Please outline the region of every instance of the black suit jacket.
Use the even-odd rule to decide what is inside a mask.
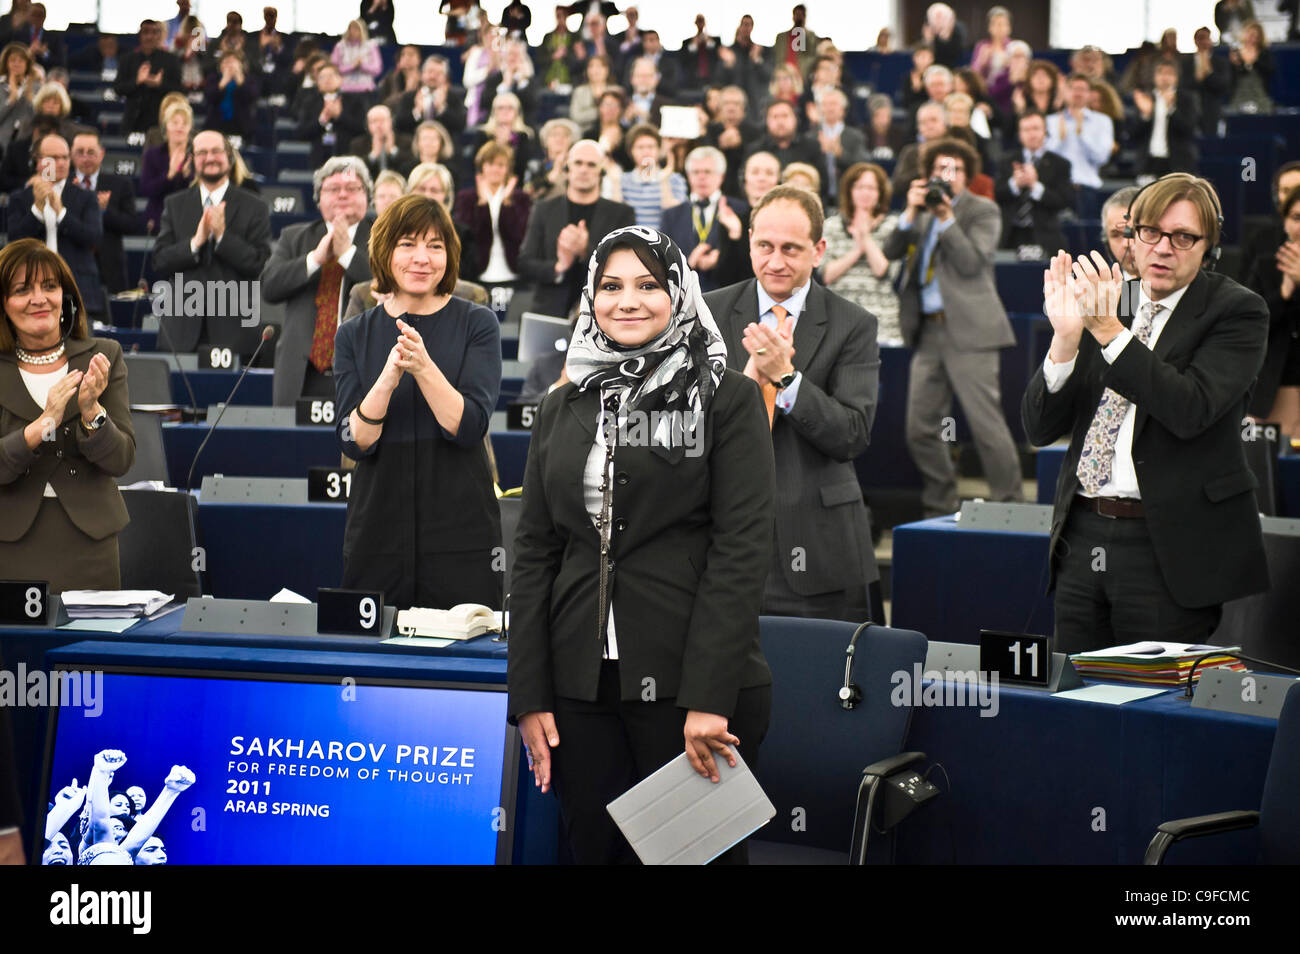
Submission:
[[[1195,74],[1195,54],[1184,54],[1181,85],[1190,90],[1196,90],[1199,96],[1200,116],[1200,134],[1206,136],[1216,136],[1223,105],[1231,90],[1233,80],[1228,58],[1213,52],[1210,57],[1211,71],[1198,83]]]
[[[146,131],[157,124],[162,99],[169,93],[182,90],[180,61],[173,54],[161,49],[156,49],[146,57],[137,49],[119,56],[119,69],[114,85],[115,92],[124,102],[121,129],[123,133]],[[160,86],[138,85],[136,81],[140,65],[147,59],[152,68],[162,73]]]
[[[1107,386],[1136,404],[1132,449],[1149,534],[1164,581],[1177,604],[1188,608],[1211,606],[1268,589],[1268,574],[1254,490],[1258,484],[1246,460],[1240,429],[1249,394],[1264,359],[1269,317],[1263,300],[1228,277],[1204,270],[1192,280],[1151,350],[1132,340],[1109,366],[1094,338],[1085,331],[1072,373],[1057,394],[1048,393],[1041,364],[1028,385],[1021,405],[1026,434],[1034,445],[1043,446],[1069,436],[1071,442],[1058,479],[1049,552],[1054,553],[1072,501],[1080,488],[1076,470],[1084,439]],[[1137,302],[1138,281],[1127,287],[1128,301]],[[1052,556],[1052,584],[1058,563]],[[1127,326],[1132,317],[1119,316]]]
[[[567,272],[557,277],[555,272],[557,240],[561,231],[569,222],[569,202],[565,195],[537,203],[533,208],[519,255],[519,269],[525,277],[536,284],[533,311],[548,315],[565,318],[578,299],[587,274],[588,257],[605,235],[619,228],[635,224],[635,212],[630,206],[599,197],[591,221],[587,222],[589,237],[589,247],[584,255],[578,257]]]
[[[167,197],[152,257],[153,271],[160,280],[171,282],[178,272],[183,281],[222,282],[250,281],[258,278],[271,250],[271,233],[268,207],[261,198],[237,186],[231,182],[224,195],[226,228],[221,242],[209,241],[196,252],[191,251],[190,244],[202,215],[201,189],[196,185]],[[239,319],[229,316],[212,316],[204,319],[208,323],[209,339],[215,344],[231,347],[246,357],[255,349],[262,329],[255,323],[245,327]],[[200,339],[201,323],[193,318],[161,317],[161,328],[177,351],[193,351]]]
[[[1168,114],[1167,126],[1168,156],[1170,171],[1183,171],[1196,174],[1199,160],[1199,147],[1196,140],[1200,132],[1200,95],[1196,92],[1180,87],[1176,93],[1174,110]],[[1154,118],[1154,111],[1152,118],[1144,119],[1139,115],[1134,125],[1131,140],[1137,148],[1139,159],[1139,168],[1145,171],[1152,167],[1152,158],[1148,153]]]
[[[803,374],[791,413],[775,412],[771,435],[777,470],[776,550],[787,586],[802,597],[866,586],[879,578],[872,545],[869,521],[853,462],[868,446],[877,402],[880,362],[876,319],[869,312],[813,282],[794,332],[794,367]],[[704,296],[727,345],[729,368],[742,370],[749,357],[741,342],[745,325],[759,320],[756,279],[751,279]]]
[[[102,315],[108,310],[94,251],[102,240],[103,230],[101,214],[95,194],[75,187],[71,174],[63,187],[61,199],[67,211],[56,230],[58,252],[72,272],[85,305],[90,312]],[[34,238],[44,243],[46,236],[45,222],[32,214],[33,194],[31,185],[11,194],[9,202],[9,239]]]
[[[404,176],[408,175],[416,164],[415,158],[411,152],[410,136],[398,134],[394,138],[394,150],[389,155],[383,167],[394,171]],[[364,160],[372,178],[376,178],[383,170],[378,158],[371,156],[372,140],[369,134],[365,133],[352,139],[349,145],[348,153]]]
[[[331,123],[328,129],[320,124],[319,117],[324,105],[323,93],[314,88],[304,92],[298,111],[296,137],[312,144],[312,167],[317,168],[334,155],[347,155],[352,140],[366,131],[365,104],[353,94],[341,93],[342,105],[340,114]],[[332,143],[327,141],[330,136],[334,137]]]
[[[124,236],[144,234],[144,222],[135,210],[136,194],[131,178],[101,171],[96,181],[96,191],[108,191],[110,195],[107,207],[102,210],[103,236],[99,246],[97,258],[101,278],[108,292],[115,294],[133,286],[137,276],[128,276],[123,241]]]
[[[701,453],[671,465],[644,446],[617,446],[614,457],[611,601],[617,635],[623,700],[640,700],[650,677],[658,700],[675,699],[678,707],[732,716],[739,689],[769,684],[772,678],[760,648],[758,622],[761,592],[771,558],[773,506],[773,461],[761,396],[753,382],[731,370],[725,374],[707,411]],[[600,537],[585,507],[583,471],[596,433],[600,394],[568,383],[548,395],[539,408],[525,474],[522,510],[515,539],[508,674],[510,720],[532,711],[554,711],[555,696],[592,700],[596,699],[605,631],[598,625]]]
[[[328,226],[321,219],[312,222],[297,224],[285,228],[276,244],[272,257],[261,271],[261,291],[267,303],[285,303],[284,323],[277,341],[272,402],[276,405],[292,405],[301,395],[315,332],[317,313],[315,297],[320,284],[321,271],[306,275],[306,257],[319,244]],[[340,318],[353,285],[371,280],[368,250],[371,219],[368,215],[359,222],[353,240],[356,250],[344,274],[340,294]]]
[[[465,100],[466,95],[463,88],[452,86],[449,90],[443,111],[432,118],[441,123],[453,137],[464,131],[467,122]],[[394,110],[394,127],[398,132],[413,133],[415,129],[426,117],[422,116],[417,119],[414,114],[416,98],[419,91],[419,87],[401,95]]]
[[[1281,274],[1278,270],[1275,256],[1278,249],[1287,240],[1284,230],[1273,221],[1268,228],[1252,235],[1245,246],[1243,284],[1261,296],[1269,308],[1270,324],[1266,357],[1248,408],[1250,414],[1266,419],[1271,412],[1292,350],[1300,346],[1300,295],[1293,294],[1289,300],[1281,298]]]
[[[765,134],[762,138],[752,143],[746,151],[746,158],[756,152],[761,151],[769,152],[777,158],[783,171],[791,162],[802,162],[814,166],[825,179],[825,168],[819,143],[813,139],[798,134],[787,146],[780,146]]]
[[[1019,244],[1038,244],[1049,256],[1066,246],[1065,237],[1060,226],[1060,214],[1062,210],[1073,207],[1075,193],[1072,185],[1069,160],[1049,151],[1043,153],[1035,165],[1044,192],[1036,201],[1024,190],[1018,196],[1011,191],[1010,184],[1015,163],[1024,161],[1024,151],[1018,149],[1007,156],[999,173],[995,185],[995,196],[1002,210],[1003,232],[1001,247],[1012,248]],[[1025,239],[1014,223],[1019,209],[1026,200],[1032,204],[1031,238]]]
[[[61,34],[44,28],[42,41],[46,49],[45,53],[33,58],[47,70],[57,67],[63,67],[67,66],[66,49]],[[13,32],[10,42],[18,42],[30,47],[34,27],[30,24],[25,24]]]
[[[709,246],[720,250],[718,264],[711,270],[696,270],[702,291],[707,292],[745,280],[753,274],[746,231],[750,212],[748,204],[742,199],[726,197],[727,204],[741,220],[743,228],[739,239],[732,241],[715,214],[705,239]],[[670,236],[688,257],[701,242],[694,225],[693,204],[688,200],[663,212],[659,230]]]

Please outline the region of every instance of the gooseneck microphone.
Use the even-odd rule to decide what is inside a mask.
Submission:
[[[191,402],[190,407],[193,414],[197,415],[198,409],[196,396],[183,364],[173,343],[164,320],[159,318],[159,339],[165,338],[170,353],[174,358],[175,366],[181,377]]]
[[[192,490],[192,478],[199,459],[202,453],[247,374],[263,347],[274,337],[275,329],[274,325],[268,325],[263,328],[260,341],[235,383],[195,454],[188,474],[185,489]]]

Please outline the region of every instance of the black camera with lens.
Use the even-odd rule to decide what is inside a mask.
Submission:
[[[936,177],[928,180],[924,198],[926,208],[934,208],[942,204],[946,196],[950,201],[953,197],[953,191],[949,182],[941,178]]]

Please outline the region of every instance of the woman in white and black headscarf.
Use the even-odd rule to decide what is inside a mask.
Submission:
[[[773,545],[774,466],[764,401],[752,380],[726,368],[726,348],[682,252],[667,235],[636,225],[610,233],[592,254],[582,305],[566,360],[569,382],[554,390],[540,406],[533,431],[515,550],[509,659],[509,717],[519,725],[538,787],[555,786],[575,861],[600,864],[636,861],[605,809],[607,803],[684,751],[698,773],[717,780],[720,760],[735,764],[731,744],[752,767],[769,718],[771,677],[759,644],[759,604]],[[722,858],[745,861],[743,843]]]

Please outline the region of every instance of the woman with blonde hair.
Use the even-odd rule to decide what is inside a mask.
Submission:
[[[169,195],[187,188],[194,180],[194,164],[191,152],[191,136],[193,129],[193,111],[183,97],[162,108],[162,123],[165,139],[163,143],[145,148],[142,157],[140,195],[147,199],[146,215],[147,231],[153,234],[160,222],[165,200]]]
[[[799,162],[793,162],[786,165],[782,171],[779,184],[796,186],[819,196],[821,187],[821,175],[815,167],[807,163]]]
[[[382,73],[383,65],[377,42],[370,39],[365,23],[359,18],[349,22],[344,36],[334,47],[330,58],[339,70],[342,80],[341,92],[346,93],[369,93],[374,91],[377,77]]]
[[[804,85],[803,80],[797,68],[789,64],[783,63],[774,69],[768,86],[769,102],[779,100],[790,102],[796,108],[796,116],[799,112],[799,101],[803,93]]]
[[[486,143],[493,142],[510,148],[514,156],[512,172],[522,182],[528,165],[539,153],[534,131],[524,121],[522,105],[517,95],[504,91],[494,97],[488,119],[481,127],[474,148],[475,155]]]
[[[373,196],[373,205],[376,216],[381,215],[386,208],[407,192],[407,179],[399,173],[391,169],[385,169],[380,172],[374,181]]]

